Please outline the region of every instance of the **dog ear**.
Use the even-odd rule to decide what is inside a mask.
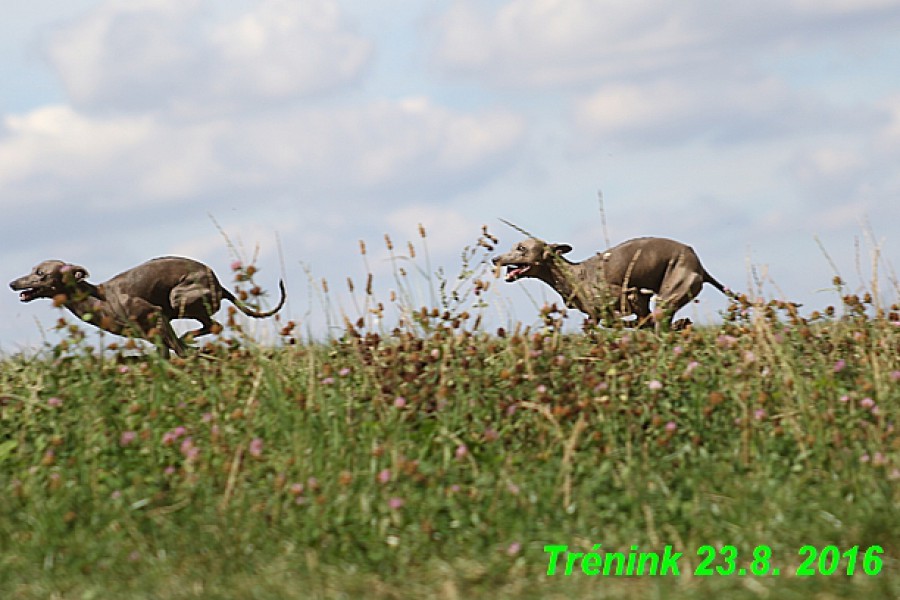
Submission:
[[[81,281],[89,277],[88,271],[83,267],[76,265],[70,264],[66,264],[60,269],[64,273],[70,273],[73,278],[77,282]]]
[[[550,247],[552,251],[559,255],[565,254],[571,251],[572,247],[567,244],[551,244]]]
[[[84,267],[73,265],[74,269],[74,276],[77,282],[86,279],[89,275],[88,271]]]

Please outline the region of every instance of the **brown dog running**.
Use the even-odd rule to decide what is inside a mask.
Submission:
[[[727,295],[734,295],[706,271],[691,247],[670,239],[654,237],[644,237],[627,241],[579,263],[570,262],[561,256],[571,251],[571,246],[564,244],[550,244],[536,238],[530,238],[516,244],[511,251],[493,258],[493,263],[499,267],[507,266],[506,281],[513,282],[524,277],[538,278],[548,284],[560,294],[568,307],[580,310],[598,322],[611,326],[615,319],[633,314],[637,316],[636,326],[643,327],[652,325],[650,302],[652,296],[657,296],[657,304],[663,311],[663,316],[654,322],[670,327],[673,314],[698,295],[704,283],[709,283]]]
[[[160,353],[168,358],[170,349],[184,357],[187,349],[183,339],[176,335],[169,322],[174,319],[194,319],[200,322],[201,327],[184,335],[196,337],[210,333],[221,327],[211,317],[220,308],[222,299],[227,299],[245,314],[257,318],[269,317],[281,310],[286,298],[283,281],[279,281],[280,301],[273,310],[262,312],[249,308],[223,287],[209,267],[192,259],[176,257],[164,257],[151,260],[117,275],[104,283],[96,285],[87,282],[88,273],[85,268],[56,260],[43,261],[30,273],[11,282],[9,287],[18,292],[21,302],[29,302],[38,298],[51,298],[83,320],[114,334],[161,341]]]

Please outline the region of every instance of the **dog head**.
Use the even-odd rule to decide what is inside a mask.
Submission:
[[[507,267],[506,282],[513,282],[524,277],[538,277],[549,268],[558,257],[571,251],[571,246],[564,244],[550,244],[536,238],[529,238],[518,243],[507,253],[497,256],[492,259],[493,264],[498,267]]]
[[[23,302],[29,302],[38,298],[52,298],[60,294],[64,294],[70,291],[79,283],[88,277],[88,273],[86,269],[80,266],[70,264],[57,260],[49,260],[36,265],[29,274],[14,280],[9,284],[11,289],[20,292],[19,299]]]

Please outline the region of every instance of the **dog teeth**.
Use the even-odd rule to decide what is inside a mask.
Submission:
[[[507,281],[513,281],[517,279],[523,275],[529,268],[529,266],[510,266],[506,278]]]

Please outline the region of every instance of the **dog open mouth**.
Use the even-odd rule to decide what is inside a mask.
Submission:
[[[529,270],[531,269],[531,265],[519,265],[513,264],[507,266],[507,273],[505,279],[508,282],[513,282],[526,275]]]
[[[40,288],[32,287],[14,282],[10,284],[12,290],[19,292],[18,297],[21,302],[29,302],[38,298],[44,297],[45,295]]]
[[[32,288],[27,288],[20,291],[19,296],[19,300],[22,302],[29,302],[39,297],[39,290]]]

